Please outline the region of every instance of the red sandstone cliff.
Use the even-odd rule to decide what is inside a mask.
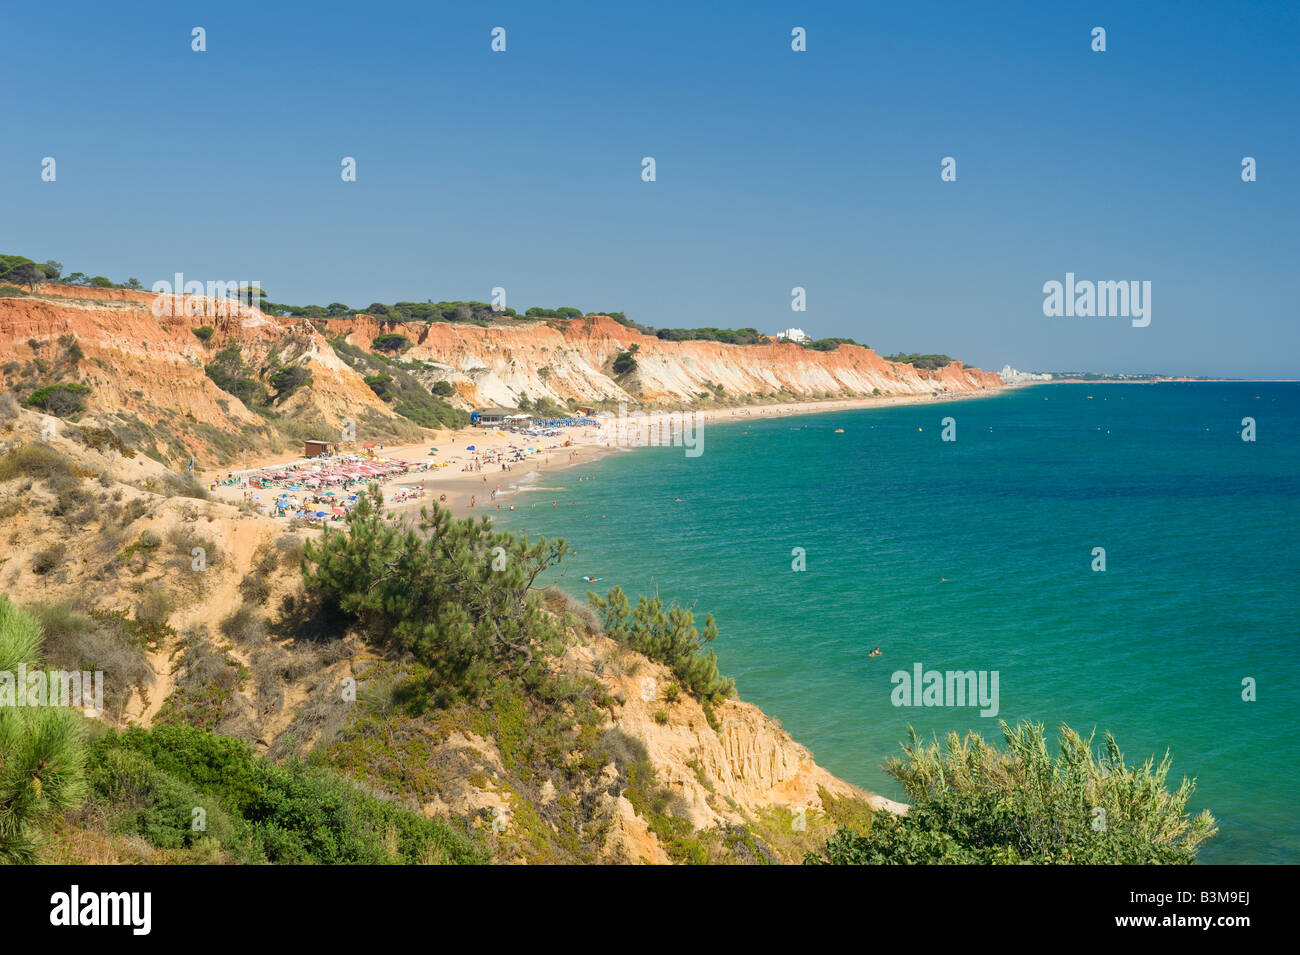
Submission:
[[[721,385],[727,398],[744,400],[785,392],[793,396],[832,395],[911,394],[981,390],[1001,386],[998,375],[964,367],[958,361],[934,373],[886,361],[869,348],[845,345],[833,352],[810,351],[795,343],[738,346],[706,341],[670,342],[646,335],[601,315],[566,323],[524,322],[487,327],[452,324],[417,325],[382,322],[368,316],[325,322],[327,335],[342,335],[350,343],[367,349],[378,334],[397,331],[415,343],[402,357],[439,363],[468,403],[514,406],[521,395],[550,398],[556,401],[618,399],[675,405],[713,396],[713,386]],[[637,371],[616,382],[611,371],[615,355],[637,345]]]
[[[304,423],[334,429],[343,418],[408,425],[336,353],[328,341],[338,336],[367,351],[377,334],[397,331],[414,343],[402,358],[429,363],[417,375],[426,384],[447,379],[457,391],[452,401],[463,408],[485,405],[517,406],[521,398],[549,398],[560,404],[612,400],[676,406],[719,396],[735,401],[808,397],[977,391],[1000,386],[998,375],[954,363],[933,373],[886,361],[869,348],[845,345],[832,352],[811,351],[793,343],[740,346],[709,342],[665,342],[598,315],[565,323],[519,320],[498,325],[390,323],[366,315],[316,322],[274,317],[233,305],[229,314],[218,314],[229,302],[203,297],[172,297],[172,315],[155,315],[153,292],[48,285],[33,297],[0,298],[0,385],[35,381],[37,359],[49,366],[65,336],[73,336],[84,357],[61,370],[62,378],[91,386],[90,412],[136,417],[151,425],[167,422],[183,446],[212,459],[211,428],[240,440],[250,451],[266,447],[270,432],[263,418],[214,385],[203,369],[218,351],[234,343],[254,366],[268,361],[305,366],[312,374],[310,385],[289,398],[279,412]],[[637,370],[616,379],[611,369],[615,356],[636,345]],[[192,331],[203,324],[214,328],[211,338],[203,343]]]

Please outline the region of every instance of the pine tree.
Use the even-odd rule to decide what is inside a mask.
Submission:
[[[431,670],[430,689],[443,701],[480,696],[497,678],[518,678],[535,685],[545,673],[540,656],[555,649],[559,634],[532,586],[544,569],[559,564],[567,547],[563,540],[528,542],[527,538],[493,530],[489,518],[458,520],[438,505],[422,510],[418,529],[398,529],[384,519],[382,493],[373,485],[347,518],[345,531],[328,531],[319,542],[305,546],[304,573],[308,587],[323,594],[347,614],[355,615],[373,638],[411,653]]]
[[[24,663],[29,670],[37,666],[42,630],[35,618],[17,609],[6,598],[0,598],[0,680],[5,679],[12,692],[0,695],[0,863],[29,864],[37,861],[41,825],[60,813],[79,804],[84,792],[84,718],[74,710],[62,707],[19,707],[10,705],[26,687],[15,686],[18,667]]]
[[[666,608],[658,596],[649,599],[642,595],[633,609],[621,587],[614,587],[604,599],[589,591],[588,598],[593,607],[602,613],[605,632],[613,639],[666,665],[690,692],[707,705],[731,697],[735,682],[719,674],[715,652],[705,647],[718,635],[712,614],[706,615],[703,633],[696,629],[693,613],[674,602]]]

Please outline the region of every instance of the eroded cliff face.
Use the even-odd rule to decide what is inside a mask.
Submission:
[[[592,633],[566,653],[565,661],[573,673],[600,681],[620,703],[613,724],[643,742],[662,779],[673,791],[696,829],[736,823],[767,807],[820,810],[822,794],[863,799],[873,808],[904,812],[906,807],[880,796],[867,794],[818,766],[810,751],[754,705],[735,698],[715,705],[716,730],[711,728],[701,704],[684,692],[670,703],[662,690],[676,682],[668,668],[620,646],[607,636]]]
[[[198,720],[218,734],[237,737],[273,757],[319,748],[326,755],[355,720],[388,712],[360,707],[339,690],[344,678],[356,679],[364,694],[405,673],[406,662],[391,660],[343,621],[322,633],[286,625],[294,608],[306,605],[299,560],[301,544],[314,534],[223,502],[156,494],[169,469],[155,461],[85,446],[62,431],[47,443],[86,476],[77,480],[85,505],[69,511],[51,484],[16,476],[0,484],[8,550],[0,558],[0,592],[22,605],[40,600],[90,611],[130,608],[147,592],[164,599],[166,626],[153,644],[115,648],[103,722],[151,726],[163,719]],[[564,676],[598,683],[607,699],[598,732],[617,731],[642,746],[655,780],[671,797],[670,813],[700,839],[746,827],[761,840],[788,832],[790,845],[770,844],[782,861],[796,861],[817,842],[800,842],[790,818],[803,810],[823,841],[833,827],[827,802],[841,799],[902,812],[904,807],[858,789],[816,764],[811,753],[756,707],[735,698],[714,705],[715,729],[696,698],[666,691],[676,680],[668,668],[614,641],[552,600],[546,607],[564,626],[565,650],[552,664]],[[518,753],[506,760],[499,738],[469,728],[478,724],[442,711],[415,717],[393,711],[383,725],[387,741],[364,782],[428,814],[477,826],[502,861],[574,861],[574,849],[538,836],[551,814],[567,812],[593,861],[665,863],[682,859],[633,790],[638,787],[616,757],[583,773],[566,795],[518,770]],[[40,415],[20,409],[11,419],[0,419],[0,449],[40,441]],[[194,574],[190,547],[198,541],[208,552],[208,572]],[[252,624],[226,632],[236,610],[249,610]],[[562,781],[572,776],[557,763],[551,776]],[[763,827],[772,812],[786,814],[767,831]],[[53,565],[38,566],[38,556],[52,553]],[[495,817],[505,822],[500,834],[490,830]],[[745,861],[744,852],[726,855],[729,861]],[[190,667],[190,653],[207,664]],[[147,534],[158,544],[141,548]]]
[[[709,342],[666,342],[602,316],[551,322],[517,320],[499,325],[392,323],[369,316],[313,321],[275,317],[225,300],[199,296],[168,296],[160,301],[153,292],[46,284],[32,297],[0,298],[0,384],[50,384],[52,366],[61,380],[90,386],[89,415],[112,414],[167,426],[172,454],[193,453],[205,460],[230,460],[231,446],[215,446],[214,433],[238,440],[241,450],[263,451],[276,440],[267,420],[215,385],[203,370],[221,350],[234,344],[265,385],[273,369],[296,364],[311,372],[310,382],[277,405],[276,414],[333,435],[348,418],[372,426],[412,429],[330,345],[336,338],[368,351],[377,335],[396,332],[413,343],[402,357],[425,388],[444,380],[454,387],[452,403],[464,409],[490,405],[517,407],[523,399],[549,399],[558,404],[626,401],[631,405],[683,406],[702,401],[797,400],[801,398],[972,392],[1001,386],[998,375],[954,363],[933,373],[886,361],[869,348],[841,345],[835,352],[813,352],[793,343],[740,346]],[[612,366],[619,353],[634,350],[637,368],[617,377]],[[60,362],[74,340],[81,354]],[[214,329],[205,342],[194,333],[203,325]]]
[[[515,407],[521,397],[587,401],[615,400],[676,405],[716,396],[718,385],[726,398],[745,400],[771,395],[795,397],[966,392],[999,387],[1000,376],[954,363],[934,373],[887,361],[867,347],[843,345],[833,352],[810,351],[795,343],[739,346],[706,341],[670,342],[646,335],[602,315],[566,322],[533,322],[485,327],[472,325],[387,323],[368,316],[325,322],[326,331],[366,350],[377,335],[388,333],[403,334],[414,344],[402,357],[438,363],[467,404]],[[637,370],[616,380],[612,367],[616,355],[636,347]]]
[[[276,412],[310,425],[318,423],[332,433],[343,419],[400,419],[338,356],[317,329],[307,322],[276,318],[230,301],[196,296],[167,296],[159,303],[152,292],[45,285],[35,297],[0,298],[0,382],[9,387],[20,381],[47,384],[53,380],[82,383],[93,389],[87,400],[89,423],[104,417],[160,426],[171,439],[170,456],[196,455],[200,461],[227,460],[234,445],[254,453],[268,450],[275,438],[265,419],[216,385],[203,369],[223,349],[235,344],[251,367],[266,367],[268,362],[302,366],[311,372],[310,385],[288,397]],[[193,330],[205,326],[213,328],[210,338],[203,342]],[[74,342],[81,355],[70,361],[65,343]],[[232,442],[223,450],[214,444],[214,433]],[[37,375],[34,364],[41,363],[48,369]]]

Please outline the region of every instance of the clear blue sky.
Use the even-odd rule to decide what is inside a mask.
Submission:
[[[296,12],[225,0],[215,3],[64,4],[9,10],[0,76],[11,93],[0,149],[0,249],[115,279],[259,280],[276,302],[307,303],[477,299],[504,285],[510,304],[618,310],[652,326],[802,327],[815,336],[851,336],[883,351],[944,352],[985,367],[1297,377],[1299,373],[1300,3],[831,3],[469,4],[317,2]],[[1087,279],[1152,281],[1152,324],[1139,330],[1122,319],[1045,318],[1042,284],[1070,272]],[[942,156],[957,158],[957,183],[939,181]],[[790,51],[791,27],[807,28],[808,52]],[[489,51],[492,27],[507,28],[507,53]],[[656,157],[658,182],[641,182],[641,157]],[[1241,182],[1242,156],[1257,158],[1258,182]],[[790,289],[807,288],[808,311],[790,311]],[[207,53],[191,52],[191,27],[207,29]],[[357,158],[358,182],[340,180],[342,157]],[[1091,52],[1092,27],[1107,28],[1107,53]],[[42,157],[56,157],[57,182],[40,181]]]

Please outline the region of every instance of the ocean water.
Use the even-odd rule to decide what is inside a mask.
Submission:
[[[581,575],[601,576],[600,591],[619,584],[631,595],[654,592],[715,616],[721,633],[713,647],[742,696],[775,717],[831,771],[868,789],[898,799],[902,790],[880,767],[914,726],[924,736],[974,730],[997,740],[997,720],[972,707],[895,706],[891,673],[914,669],[998,671],[999,718],[1115,733],[1129,763],[1173,753],[1172,782],[1186,775],[1199,781],[1192,809],[1210,808],[1221,830],[1200,855],[1203,862],[1300,862],[1300,689],[1298,682],[1300,547],[1300,385],[1292,383],[1046,384],[979,399],[705,425],[703,455],[688,459],[679,447],[620,451],[568,471],[543,475],[536,489],[508,498],[518,509],[497,516],[502,528],[566,539],[577,552],[551,580],[578,596],[587,593]],[[956,420],[956,441],[941,441],[942,417]],[[1240,439],[1244,417],[1256,419],[1257,441]],[[806,571],[792,570],[793,548],[805,549]],[[1241,699],[1246,678],[1256,681],[1257,701]],[[1105,548],[1106,571],[1092,570],[1096,547]]]

